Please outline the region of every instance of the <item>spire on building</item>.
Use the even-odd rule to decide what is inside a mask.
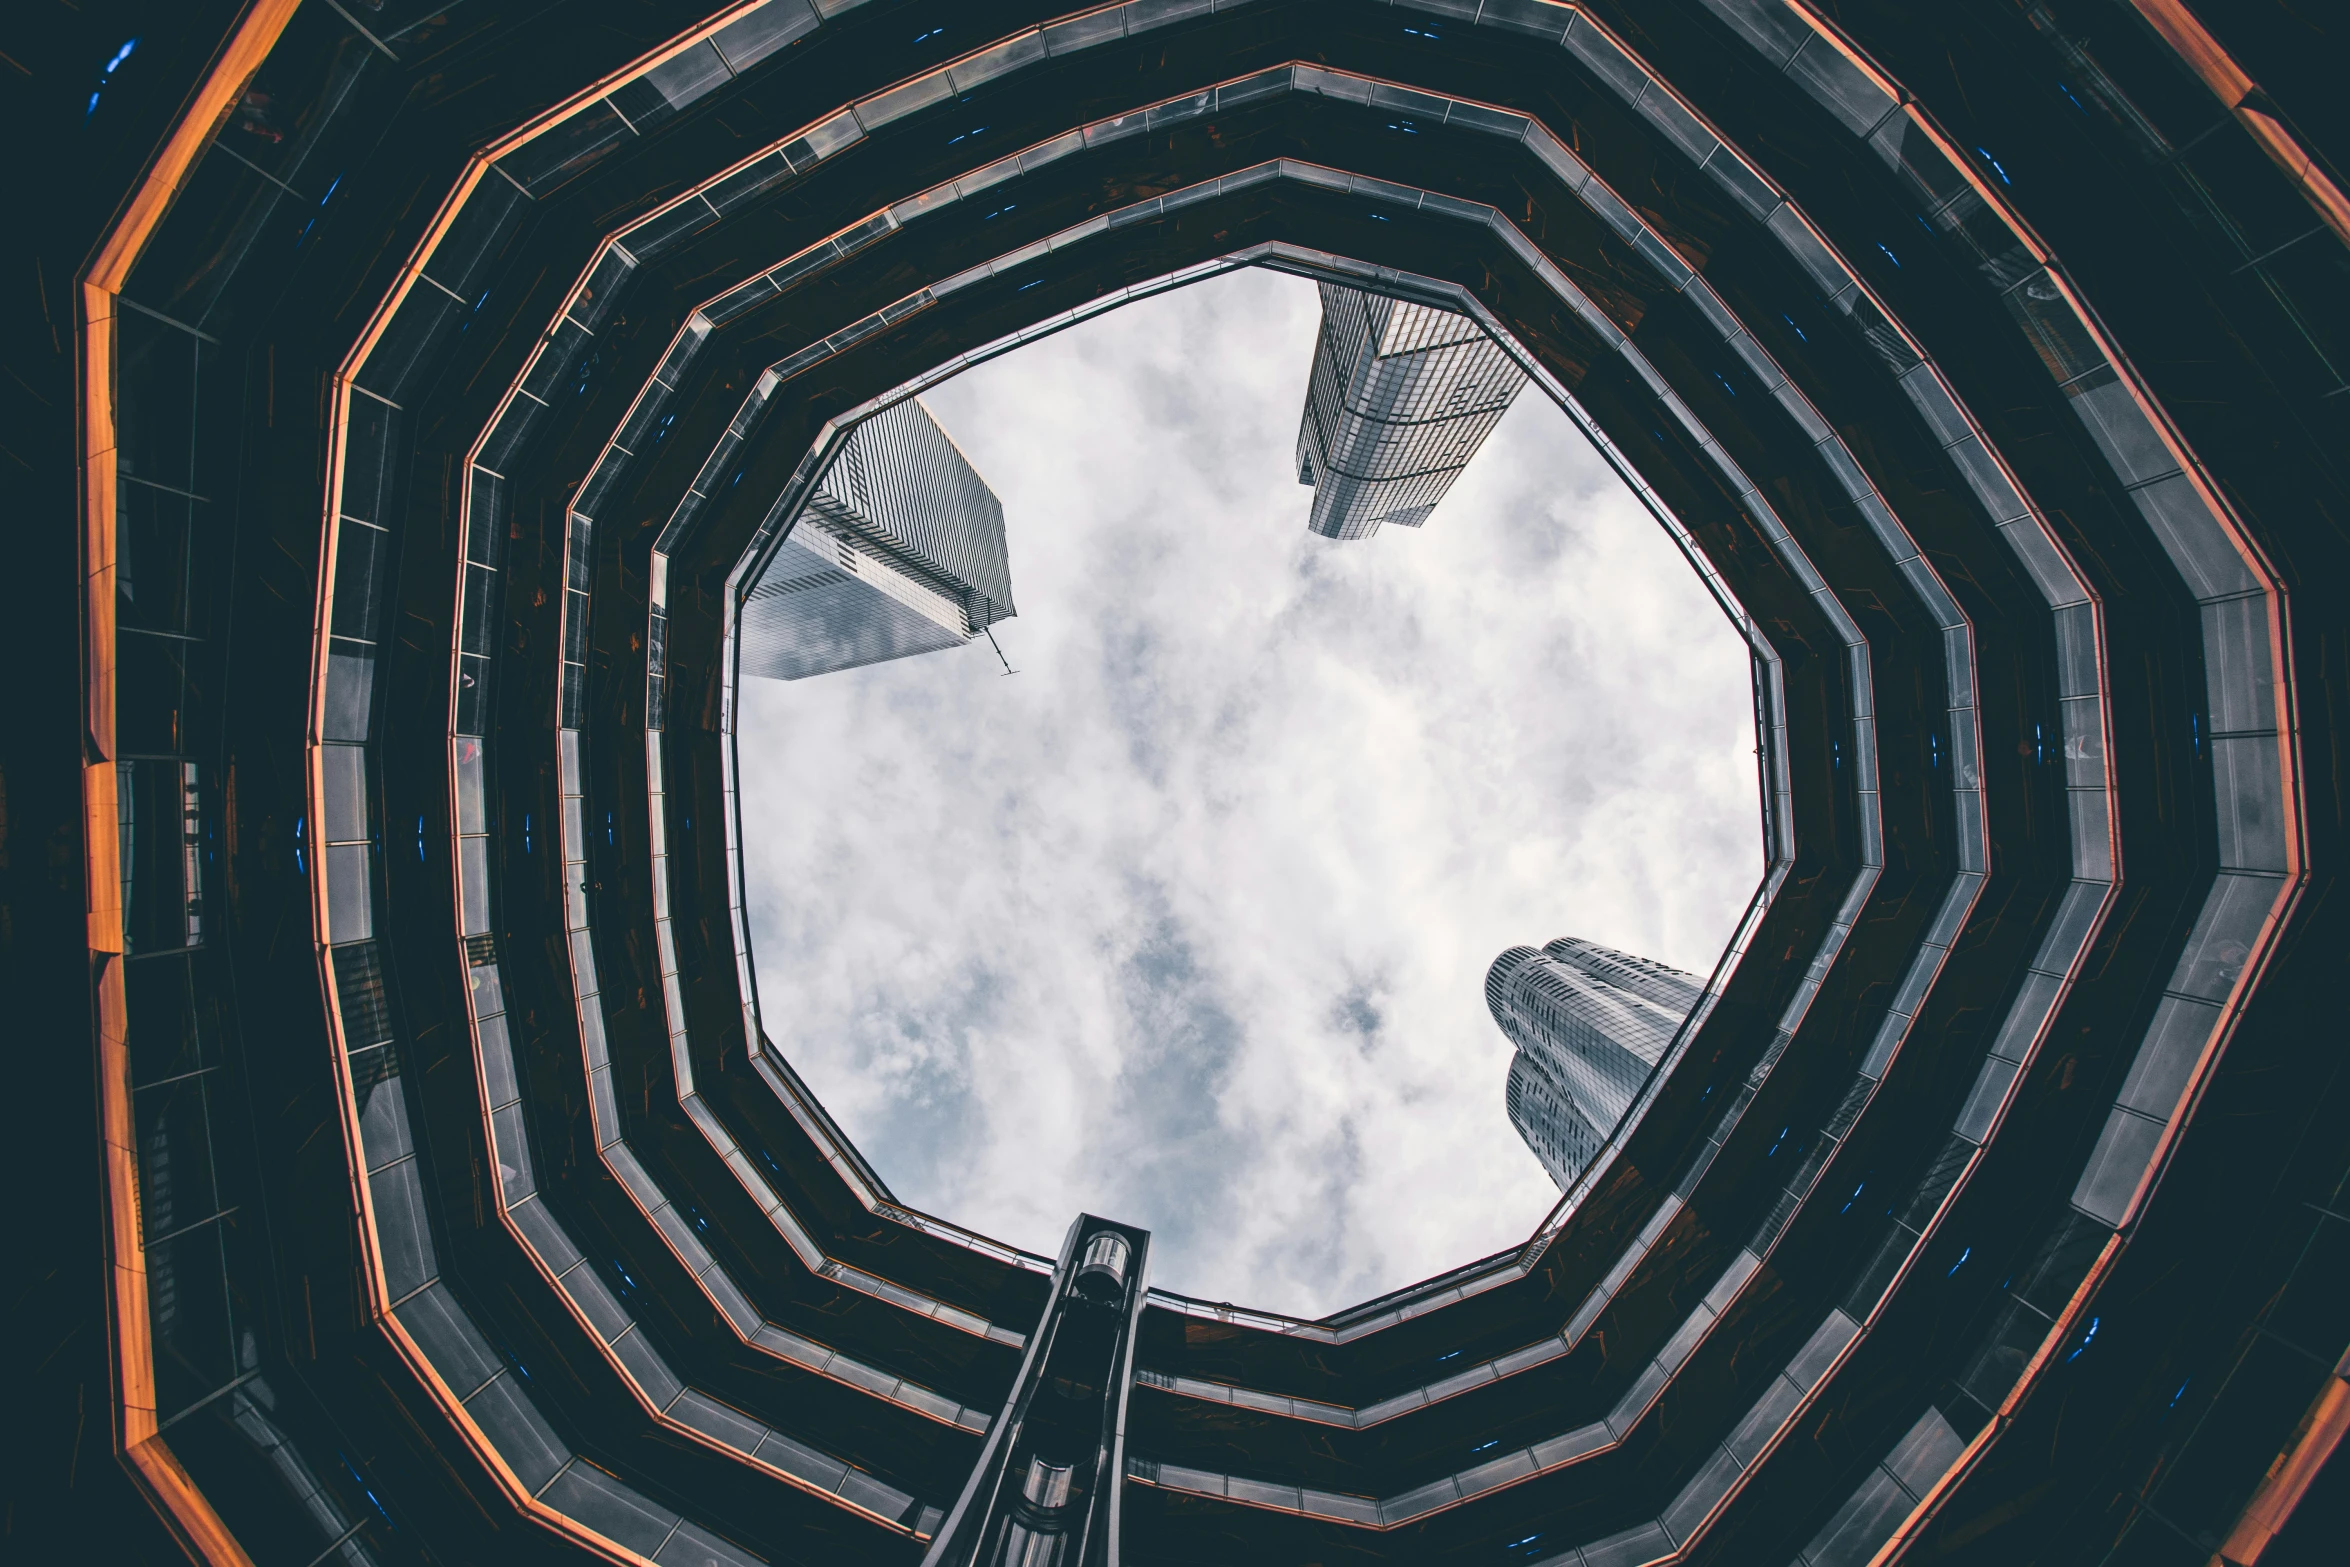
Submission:
[[[742,674],[797,679],[953,647],[1014,615],[1002,505],[919,399],[908,399],[859,424],[823,475],[805,509],[745,597],[740,627]]]
[[[1497,957],[1486,978],[1486,995],[1496,1022],[1516,1049],[1505,1098],[1513,1124],[1562,1190],[1570,1187],[1629,1112],[1640,1090],[1703,991],[1699,981],[1680,971],[1575,938],[1559,938],[1540,949],[1513,947]]]
[[[1300,483],[1315,487],[1309,531],[1339,540],[1369,537],[1383,522],[1421,526],[1493,429],[1527,380],[1520,368],[1476,322],[1463,314],[1321,283],[1323,314],[1297,444]]]

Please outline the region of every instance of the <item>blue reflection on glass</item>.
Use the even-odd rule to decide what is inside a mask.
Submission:
[[[131,56],[140,40],[140,35],[134,35],[121,46],[102,68],[100,89],[91,93],[85,111],[85,120],[92,114],[97,106],[106,80]]]

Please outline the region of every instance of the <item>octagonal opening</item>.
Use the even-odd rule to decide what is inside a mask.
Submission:
[[[950,649],[790,681],[741,679],[736,739],[750,936],[765,1031],[903,1203],[1047,1254],[1075,1211],[1107,1213],[1154,1231],[1153,1285],[1310,1318],[1524,1240],[1561,1196],[1504,1107],[1514,1052],[1487,1003],[1486,974],[1506,949],[1577,936],[1705,977],[1752,897],[1761,866],[1749,649],[1670,536],[1539,384],[1518,396],[1425,524],[1343,541],[1309,534],[1297,435],[1323,311],[1313,282],[1251,267],[1123,306],[933,385],[922,402],[1002,505],[1017,613]]]

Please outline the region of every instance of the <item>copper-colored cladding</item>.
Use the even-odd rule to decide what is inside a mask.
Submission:
[[[2303,787],[2291,710],[2291,646],[2285,623],[2285,589],[2272,565],[2188,447],[2167,414],[2026,221],[1898,83],[1804,0],[1785,0],[1790,10],[1901,107],[1898,112],[1928,138],[2046,271],[2085,330],[2265,592],[2270,656],[2281,677],[2272,686],[2284,800],[2285,878],[2210,1038],[2206,1040],[2126,1213],[2134,1219],[2156,1185],[2193,1104],[2207,1086],[2251,989],[2274,956],[2279,934],[2307,884]],[[2238,101],[2253,85],[2175,0],[2130,0],[2159,30],[2158,12],[2184,24],[2172,44],[2225,99],[2341,236],[2350,240],[2350,206],[2274,121]],[[1872,1564],[1891,1562],[1923,1532],[1940,1505],[1982,1458],[2062,1344],[2076,1333],[2088,1304],[2123,1249],[2119,1233],[2106,1243],[2000,1409],[1872,1558]],[[2254,1517],[2266,1503],[2275,1516],[2267,1531],[2273,1534],[2300,1494],[2271,1496],[2283,1482],[2273,1473],[2237,1525],[2237,1532],[2264,1527]],[[2350,1422],[2350,1401],[2336,1409],[2326,1452]],[[2119,869],[2118,824],[2107,823]],[[2314,1475],[2314,1462],[2283,1467]]]
[[[2260,88],[2180,0],[2127,0],[2132,7],[2229,110],[2271,160],[2275,162],[2338,240],[2350,245],[2350,200],[2288,126],[2262,107]]]
[[[1870,1559],[1869,1567],[1884,1567],[1898,1558],[1922,1535],[1943,1503],[1978,1465],[1998,1436],[2005,1430],[2078,1324],[2081,1315],[2118,1259],[2124,1244],[2120,1232],[2110,1235],[2073,1294],[2057,1314],[2053,1325],[1992,1418],[1934,1483],[1914,1510],[1898,1525]]]
[[[319,605],[304,769],[311,821],[324,821],[322,756],[318,735],[323,723],[327,639],[341,530],[335,525],[341,509],[348,411],[356,373],[421,275],[423,265],[489,167],[487,152],[472,158],[360,336],[329,382],[327,483],[316,596]],[[322,989],[336,1042],[336,1087],[342,1110],[345,1164],[351,1178],[353,1211],[359,1218],[366,1286],[373,1313],[447,1408],[497,1474],[518,1496],[528,1495],[483,1440],[390,1312],[392,1301],[377,1245],[372,1197],[367,1186],[355,1086],[351,1080],[339,997],[323,941],[317,944]],[[310,878],[313,932],[327,931],[327,884],[322,874]]]
[[[117,297],[203,152],[289,24],[300,0],[252,0],[81,280],[81,443],[84,735],[83,801],[88,937],[98,1025],[100,1094],[105,1155],[118,1444],[132,1471],[184,1546],[214,1567],[250,1567],[251,1560],[159,1435],[127,1049],[115,736],[115,628],[117,512],[115,378]],[[472,159],[434,224],[335,380],[329,521],[340,495],[340,438],[352,371],[361,363],[450,221],[495,156],[545,131],[650,63],[639,61],[588,88]],[[379,1254],[366,1246],[369,1292],[386,1329],[520,1507],[596,1550],[633,1562],[640,1557],[586,1532],[530,1495],[474,1427],[388,1310]],[[656,59],[682,51],[754,8],[757,0],[743,0],[659,50]],[[347,1148],[357,1149],[358,1131],[347,1062],[338,1061]],[[334,580],[332,526],[321,562],[321,598]],[[372,1238],[365,1185],[354,1175],[354,1204]],[[315,813],[319,786],[312,744],[310,792]],[[323,879],[312,879],[314,904],[324,896]]]
[[[331,613],[348,413],[358,371],[422,274],[424,266],[482,178],[490,177],[496,159],[566,120],[626,80],[699,43],[764,2],[741,0],[692,31],[597,81],[519,129],[473,154],[361,335],[330,380],[328,478],[322,526],[306,783],[311,819],[324,820],[319,733],[322,724],[326,635]],[[497,1450],[395,1315],[376,1236],[372,1196],[365,1181],[358,1101],[345,1048],[340,1003],[324,943],[317,943],[321,982],[336,1043],[336,1083],[369,1299],[378,1324],[510,1501],[527,1516],[576,1543],[618,1561],[652,1567],[648,1558],[593,1531],[535,1496]],[[327,931],[326,886],[323,876],[311,878],[313,931]],[[662,1425],[700,1445],[724,1451],[712,1438],[665,1418]],[[885,1527],[904,1532],[895,1521],[868,1515]]]
[[[112,407],[113,293],[99,288],[85,294],[85,408],[88,418],[85,446],[85,592],[89,595],[87,661],[88,737],[84,751],[87,821],[86,863],[90,873],[89,927],[99,1010],[100,1056],[103,1069],[108,1194],[116,1263],[117,1306],[127,1302],[134,1310],[117,1313],[116,1340],[123,1365],[140,1367],[146,1379],[135,1388],[129,1375],[123,1377],[124,1440],[149,1491],[164,1492],[174,1485],[192,1497],[192,1487],[155,1434],[151,1367],[149,1357],[135,1151],[130,1135],[129,1084],[124,1044],[126,1022],[120,958],[124,913],[120,907],[114,812],[113,716],[113,570],[114,532]],[[2236,980],[2209,1035],[2196,1040],[2191,1070],[2166,1123],[2165,1148],[2217,1067],[2233,1011],[2240,1008],[2253,981],[2269,961],[2279,924],[2294,909],[2305,862],[2304,840],[2299,819],[2301,781],[2284,688],[2291,680],[2280,590],[2233,517],[2219,505],[2218,487],[2197,471],[2176,432],[2166,423],[2147,391],[2061,277],[2051,272],[2054,286],[2099,351],[2116,370],[2139,409],[2267,593],[2267,646],[2279,679],[2271,690],[2277,707],[2284,838],[2285,883],[2264,904],[2264,920],[2250,962]],[[2226,1552],[2231,1560],[2250,1559],[2274,1532],[2350,1421],[2350,1401],[2320,1399],[2285,1442],[2269,1478],[2237,1523]],[[1968,1467],[2039,1382],[2043,1370],[2059,1354],[2067,1332],[2077,1334],[2087,1296],[2113,1267],[2121,1245],[2110,1238],[2097,1263],[2059,1313],[2054,1333],[2041,1340],[2021,1378],[2000,1399],[1996,1422],[1938,1478],[1924,1505],[1912,1512],[1886,1549],[1894,1552],[1915,1541],[1942,1499],[1965,1478]],[[1890,93],[1887,110],[1907,116],[1897,128],[1915,126],[1921,137],[1930,138],[2020,242],[2025,252],[2047,261],[2046,250],[2031,239],[2023,224],[1915,108],[1892,108],[1901,98],[1898,88],[1860,62],[1856,52],[1836,41],[1833,28],[1815,22],[1823,44],[1836,46]],[[336,426],[330,433],[330,471],[340,474],[340,415],[349,405],[350,379],[422,267],[454,209],[445,205],[424,244],[399,272],[394,298],[385,302],[360,344],[334,377]],[[396,1321],[381,1324],[435,1398],[441,1400],[459,1434],[511,1495],[516,1489],[513,1479],[460,1408],[453,1410],[448,1394]],[[150,230],[205,144],[205,137],[218,121],[195,113],[175,131],[172,147],[181,153],[177,175],[143,184],[130,211],[147,204],[146,228]],[[458,197],[484,179],[503,177],[487,167],[489,159],[589,103],[614,77],[565,101],[563,106],[470,160]],[[338,1050],[338,1085],[348,1146],[354,1208],[365,1218],[369,1206],[358,1143],[353,1093]],[[516,1503],[524,1512],[601,1554],[640,1559],[547,1515],[543,1505],[517,1495]],[[2164,1161],[2158,1156],[2148,1165],[2135,1191],[2118,1200],[2124,1224],[2144,1209]],[[372,1303],[380,1314],[387,1301],[371,1225],[361,1236]],[[136,257],[139,240],[124,252],[115,248],[122,235],[116,232],[107,239],[113,286],[118,289]],[[237,1548],[206,1509],[203,1514],[222,1538],[197,1549],[211,1560],[241,1560]],[[321,606],[332,600],[334,529],[329,527],[318,588]],[[200,1532],[167,1498],[165,1507],[187,1536]],[[308,790],[310,806],[316,807],[322,787],[314,755]],[[331,525],[339,515],[330,478],[326,518]],[[340,1043],[340,1018],[333,1016],[334,990],[329,985],[330,1025]],[[133,1441],[134,1424],[143,1414],[143,1455]],[[645,58],[657,61],[685,45],[674,43]],[[698,37],[727,20],[724,16],[687,37]],[[1214,1314],[1236,1321],[1247,1314],[1218,1309]],[[253,18],[247,17],[236,39],[241,46]],[[251,51],[254,62],[268,46],[265,40]],[[228,90],[233,96],[239,78],[230,73]],[[323,885],[322,877],[311,884],[314,899]],[[2280,788],[2272,779],[2269,788],[2272,800]],[[2108,848],[2115,828],[2108,818]]]
[[[2277,1456],[2212,1562],[2213,1567],[2251,1567],[2287,1524],[2294,1511],[2350,1429],[2350,1383],[2344,1382],[2340,1365],[2298,1424],[2292,1444]]]
[[[88,944],[98,1026],[117,1438],[127,1466],[182,1546],[213,1567],[249,1567],[249,1558],[159,1435],[145,1257],[127,1049],[115,746],[116,548],[117,511],[115,389],[117,298],[138,259],[204,150],[296,12],[299,0],[253,0],[80,280],[81,471],[84,709],[83,802]]]

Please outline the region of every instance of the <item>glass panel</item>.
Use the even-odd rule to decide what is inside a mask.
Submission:
[[[588,330],[568,317],[562,317],[543,344],[522,383],[522,391],[550,405],[579,387],[572,374],[573,368],[593,342]]]
[[[468,976],[475,1016],[482,1017],[502,1012],[503,1007],[501,975],[495,960],[493,939],[487,935],[468,936],[466,943],[469,961]]]
[[[487,1103],[494,1110],[519,1101],[519,1089],[505,1015],[498,1013],[480,1019],[478,1026],[483,1088]]]
[[[211,1218],[220,1206],[215,1174],[207,1098],[209,1073],[179,1078],[138,1092],[133,1105],[140,1166],[140,1201],[144,1233],[151,1242]]]
[[[2052,377],[2065,383],[2105,362],[2087,330],[2045,268],[2019,282],[2003,296],[2011,314],[2024,329]]]
[[[155,1083],[218,1063],[219,1008],[212,986],[198,982],[193,971],[195,957],[175,955],[125,965],[127,1039],[133,1084]]]
[[[349,399],[344,448],[345,454],[340,508],[343,516],[387,525],[389,519],[390,454],[397,415],[395,410],[378,398],[355,392]]]
[[[467,1402],[467,1410],[483,1429],[499,1453],[533,1493],[543,1490],[569,1460],[569,1453],[558,1436],[538,1412],[513,1374],[497,1377]]]
[[[817,14],[799,0],[777,0],[748,14],[717,33],[711,41],[733,71],[739,73],[813,30],[818,24]]]
[[[470,564],[466,565],[459,646],[463,652],[487,655],[493,651],[489,644],[493,633],[492,611],[497,575],[484,567]]]
[[[478,300],[482,286],[493,272],[506,241],[519,227],[526,214],[527,200],[510,181],[490,176],[479,180],[434,250],[426,270],[429,277],[466,301]]]
[[[589,619],[589,596],[582,592],[569,592],[566,597],[563,631],[563,659],[573,663],[584,663]]]
[[[165,1418],[225,1384],[237,1373],[221,1225],[213,1222],[148,1245],[146,1257],[158,1407]]]
[[[608,102],[598,101],[501,158],[499,167],[534,197],[542,197],[597,162],[634,134]]]
[[[1799,50],[1788,66],[1788,73],[1807,89],[1818,102],[1856,134],[1865,136],[1880,125],[1896,108],[1895,101],[1839,51],[1816,38]]]
[[[118,765],[118,823],[126,950],[137,955],[196,945],[202,936],[200,857],[202,842],[201,788],[197,764],[174,760],[127,761]]]
[[[591,1464],[575,1461],[549,1486],[544,1499],[605,1538],[612,1540],[649,1557],[669,1539],[679,1516],[658,1506]]]
[[[596,330],[617,302],[623,287],[634,270],[635,263],[617,246],[605,250],[598,259],[580,295],[574,300],[569,314],[590,330]]]
[[[458,659],[458,703],[456,729],[460,734],[479,735],[486,731],[486,701],[489,667],[487,658],[466,653]]]
[[[400,1084],[396,1048],[386,1044],[353,1056],[351,1067],[365,1166],[373,1172],[414,1152],[408,1111]]]
[[[445,1286],[436,1282],[398,1309],[395,1315],[420,1344],[436,1370],[461,1399],[469,1397],[505,1367]]]
[[[120,473],[185,491],[193,488],[193,455],[198,338],[191,332],[125,304],[117,314],[116,373],[117,466]]]
[[[630,87],[651,90],[661,101],[663,115],[683,110],[731,80],[732,72],[711,41],[705,40],[654,67]],[[639,117],[635,122],[641,127],[647,122]]]
[[[789,178],[792,172],[790,164],[778,152],[765,155],[717,181],[702,192],[704,199],[723,214]]]
[[[513,462],[540,418],[546,411],[545,405],[529,395],[517,395],[511,400],[479,451],[478,462],[496,475],[511,472]]]
[[[375,641],[378,608],[385,591],[383,576],[388,567],[388,535],[380,528],[347,519],[339,528],[335,571],[332,634],[361,641]]]
[[[162,635],[124,634],[117,642],[117,686],[116,741],[119,754],[171,755],[186,749],[192,658],[200,645]]]
[[[332,954],[338,1004],[342,1018],[346,1048],[354,1051],[388,1040],[393,1032],[379,954],[371,941],[335,948]]]
[[[344,943],[372,936],[372,900],[371,849],[366,843],[327,846],[321,857],[327,876],[329,942]]]
[[[477,467],[472,470],[470,504],[467,526],[466,559],[495,569],[502,558],[505,529],[503,500],[505,481],[495,473]]]
[[[425,1199],[416,1160],[409,1159],[378,1172],[368,1178],[384,1273],[393,1301],[401,1300],[437,1275],[437,1265],[425,1213]]]
[[[117,611],[119,627],[200,636],[206,631],[203,561],[195,534],[202,508],[186,497],[133,481],[119,487],[117,518]]]
[[[329,744],[321,747],[323,840],[330,843],[361,842],[369,837],[365,771],[365,747],[348,744]]]
[[[460,841],[459,852],[462,932],[469,935],[489,930],[488,841],[482,838],[468,838]]]
[[[415,281],[373,348],[355,380],[368,391],[395,404],[403,403],[427,383],[439,357],[438,352],[464,314],[452,295],[427,281]]]
[[[467,835],[486,832],[486,798],[484,745],[481,739],[469,736],[457,739],[453,745],[456,786],[457,833]]]

